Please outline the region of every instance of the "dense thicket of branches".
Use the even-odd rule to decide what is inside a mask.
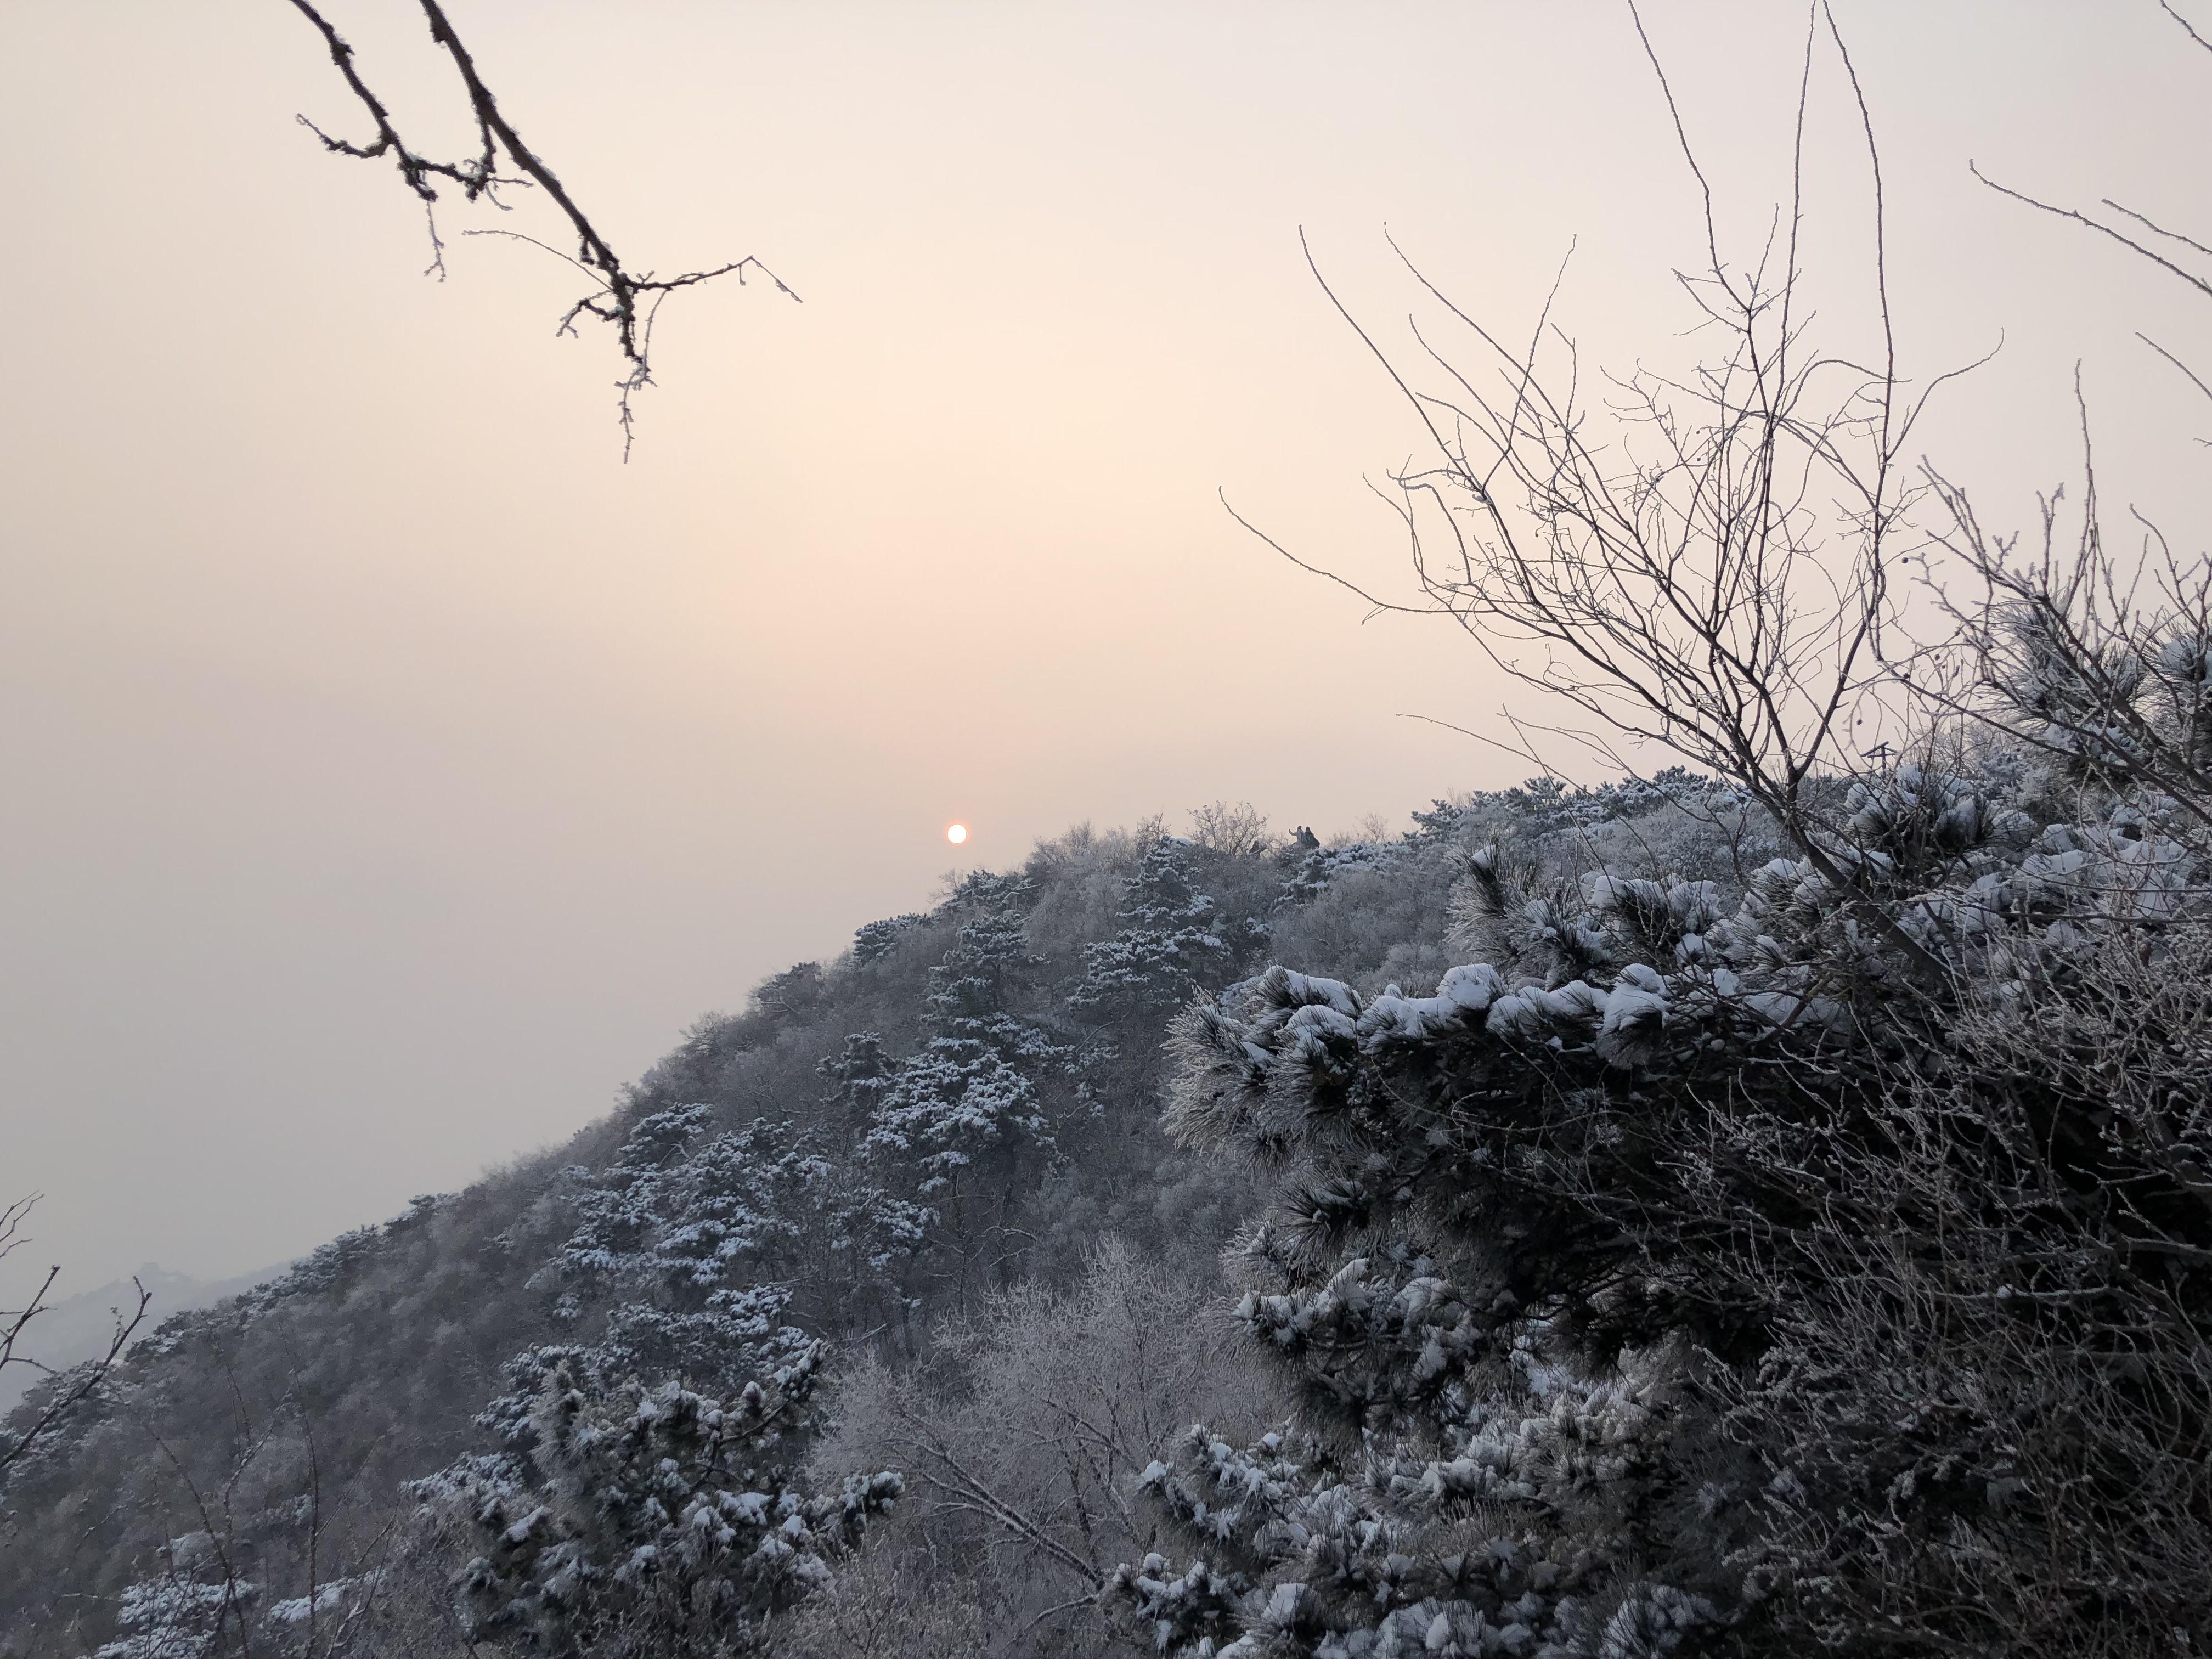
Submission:
[[[1427,428],[1433,456],[1400,477],[1421,608],[1459,621],[1508,672],[1579,708],[1601,753],[1660,744],[1708,769],[1720,788],[1683,808],[1705,829],[1696,858],[1626,824],[1588,835],[1572,859],[1507,843],[1471,850],[1455,908],[1468,955],[1427,997],[1379,996],[1282,968],[1183,1017],[1171,1124],[1183,1145],[1269,1170],[1277,1190],[1233,1254],[1248,1288],[1237,1312],[1299,1392],[1295,1431],[1247,1444],[1201,1426],[1148,1480],[1188,1553],[1153,1553],[1113,1583],[1164,1650],[1189,1656],[1862,1651],[2021,1655],[2197,1651],[2212,1632],[2212,1106],[2206,1049],[2212,563],[2149,537],[2138,561],[2107,549],[2091,478],[2071,544],[2046,502],[2039,550],[1986,534],[1964,493],[1935,473],[1917,495],[1899,465],[1919,406],[1903,399],[1880,253],[1881,176],[1868,125],[1876,205],[1873,351],[1818,350],[1800,314],[1794,201],[1776,243],[1747,271],[1725,265],[1707,213],[1709,267],[1684,280],[1719,354],[1677,377],[1640,371],[1593,402],[1564,336],[1518,350],[1429,290],[1473,343],[1465,365],[1416,330],[1432,390],[1376,347]],[[1942,633],[1913,638],[1895,592],[1905,544],[1929,552]],[[1857,79],[1824,5],[1812,10],[1804,85],[1825,33],[1854,94]],[[1860,750],[1851,734],[1869,708],[1905,741]],[[2202,246],[2115,208],[2159,236],[2166,269]]]
[[[2212,1629],[2212,1230],[2206,918],[2197,895],[2206,848],[2177,802],[2034,768],[1997,749],[1899,771],[1841,799],[1834,847],[1954,975],[1941,999],[1863,918],[1866,899],[1784,858],[1717,883],[1650,860],[1638,836],[1591,836],[1579,873],[1486,848],[1473,857],[1467,908],[1503,950],[1414,999],[1279,970],[1181,1023],[1182,1077],[1170,1120],[1188,1145],[1247,1155],[1278,1172],[1276,1194],[1236,1254],[1248,1288],[1237,1315],[1300,1385],[1300,1434],[1250,1449],[1200,1430],[1152,1483],[1191,1540],[1191,1559],[1154,1557],[1120,1582],[1175,1651],[1242,1633],[1254,1653],[1579,1651],[2151,1652]]]

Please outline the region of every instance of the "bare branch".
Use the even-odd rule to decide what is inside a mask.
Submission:
[[[131,1282],[138,1300],[131,1310],[112,1310],[115,1325],[106,1352],[63,1373],[17,1351],[20,1340],[33,1322],[48,1310],[47,1297],[61,1271],[58,1265],[50,1268],[23,1308],[0,1311],[0,1367],[24,1365],[55,1381],[38,1413],[24,1429],[0,1438],[0,1473],[27,1455],[40,1440],[57,1428],[74,1409],[102,1390],[109,1375],[146,1317],[152,1296],[135,1277]],[[41,1195],[34,1194],[0,1209],[0,1259],[29,1241],[20,1235],[21,1224]]]
[[[1723,264],[1711,196],[1673,88],[1632,0],[1630,10],[1705,202],[1708,268],[1676,275],[1719,349],[1678,377],[1644,368],[1607,378],[1601,406],[1586,395],[1575,343],[1552,324],[1549,296],[1525,350],[1465,312],[1399,249],[1408,272],[1474,345],[1468,362],[1413,324],[1414,343],[1447,384],[1425,390],[1343,303],[1301,240],[1322,292],[1407,399],[1429,440],[1430,455],[1391,477],[1419,599],[1396,602],[1293,552],[1240,516],[1237,520],[1292,563],[1346,587],[1370,609],[1448,616],[1502,672],[1553,695],[1630,746],[1656,743],[1735,784],[1767,811],[1814,872],[1858,902],[1918,978],[1940,985],[1944,964],[1876,901],[1875,873],[1821,814],[1826,781],[1865,769],[1848,736],[1854,713],[1887,683],[1881,649],[1900,532],[1918,489],[1901,478],[1899,449],[1928,399],[1905,395],[1887,286],[1884,180],[1873,119],[1838,21],[1824,0],[1809,5],[1795,139],[1799,176],[1815,46],[1825,34],[1851,89],[1874,186],[1871,277],[1881,345],[1869,363],[1813,351],[1796,306],[1797,188],[1757,259],[1739,270]]]
[[[2043,212],[2078,223],[2114,240],[2209,295],[2212,295],[2212,281],[2192,272],[2120,231],[2073,209],[2059,207],[2002,184],[1984,173],[1972,160],[1968,167],[1977,179],[1998,193]]]
[[[438,0],[418,0],[434,42],[459,73],[480,143],[476,155],[454,161],[435,161],[408,147],[385,103],[368,85],[356,67],[354,50],[310,0],[290,2],[320,34],[340,75],[368,115],[376,137],[366,144],[335,137],[301,115],[299,118],[331,153],[358,159],[392,158],[408,188],[431,211],[439,199],[438,181],[459,187],[467,203],[486,198],[499,207],[498,188],[516,184],[539,189],[562,210],[577,241],[574,256],[547,248],[576,266],[594,283],[561,318],[556,332],[573,334],[575,319],[586,314],[612,325],[629,371],[617,385],[625,462],[634,441],[632,398],[653,382],[650,354],[652,319],[660,301],[673,291],[734,274],[742,286],[750,272],[760,274],[795,302],[800,296],[753,255],[665,279],[629,270],[547,163],[523,143]],[[429,228],[434,256],[430,271],[443,277],[443,247],[432,217]],[[501,233],[544,248],[547,245],[516,233]],[[501,173],[501,156],[512,172]]]
[[[2161,10],[2184,30],[2191,41],[2208,51],[2212,51],[2212,42],[2191,25],[2175,8],[2170,0],[2159,0]]]
[[[2209,398],[2212,398],[2212,387],[2171,352],[2148,336],[2137,331],[2136,337],[2189,379],[2193,385]]]

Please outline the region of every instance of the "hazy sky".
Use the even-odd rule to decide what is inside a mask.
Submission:
[[[1668,273],[1698,254],[1693,195],[1624,8],[1608,0],[1405,4],[448,2],[513,118],[635,264],[668,271],[757,253],[805,297],[723,283],[670,303],[635,457],[621,465],[608,339],[553,340],[573,273],[530,247],[457,234],[495,222],[560,239],[541,205],[446,215],[450,281],[428,282],[422,216],[386,167],[326,158],[293,115],[361,131],[319,43],[284,0],[0,0],[0,292],[9,322],[0,465],[0,1198],[43,1188],[37,1249],[81,1289],[149,1259],[213,1276],[278,1261],[586,1122],[696,1018],[795,959],[836,953],[858,923],[930,902],[953,817],[975,826],[961,863],[1016,864],[1038,836],[1231,798],[1326,831],[1527,771],[1407,712],[1483,726],[1504,693],[1449,630],[1385,619],[1279,562],[1227,519],[1217,491],[1303,552],[1388,582],[1400,556],[1392,520],[1364,485],[1412,453],[1414,428],[1303,265],[1298,227],[1354,307],[1395,340],[1413,297],[1383,226],[1471,310],[1522,330],[1575,238],[1559,313],[1598,362],[1680,351],[1686,315]],[[2060,198],[2117,196],[2200,231],[2212,223],[2212,68],[2146,0],[1837,0],[1883,137],[1902,349],[1921,375],[2006,346],[1938,408],[1927,445],[2008,526],[2073,465],[2072,370],[2081,361],[2113,500],[2140,501],[2201,546],[2209,412],[2132,335],[2212,361],[2212,310],[2091,239],[1976,186],[1967,159]],[[1782,191],[1801,13],[1774,0],[1647,0],[1738,247],[1749,247]],[[1815,87],[1809,258],[1845,319],[1865,270],[1866,179],[1832,61]],[[422,148],[459,149],[459,106],[406,0],[329,0]]]

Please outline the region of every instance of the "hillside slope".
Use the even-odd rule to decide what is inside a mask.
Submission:
[[[325,1246],[273,1285],[162,1324],[94,1400],[8,1472],[0,1654],[133,1659],[515,1653],[581,1659],[725,1656],[1237,1659],[1655,1659],[1657,1655],[2153,1655],[2212,1643],[2212,1206],[2211,796],[1939,731],[1914,762],[1809,786],[1815,861],[1739,794],[1683,774],[1587,792],[1536,786],[1436,807],[1402,840],[1326,848],[1214,811],[1194,837],[1076,833],[762,984],[743,1014],[708,1019],[570,1146]],[[2212,655],[2165,653],[2172,681],[2212,685]]]
[[[556,1152],[495,1171],[460,1194],[422,1197],[392,1222],[337,1238],[278,1279],[216,1307],[172,1316],[135,1348],[102,1401],[19,1465],[4,1491],[7,1547],[0,1572],[0,1654],[76,1654],[159,1625],[118,1623],[131,1587],[207,1577],[210,1540],[222,1540],[227,1571],[267,1606],[384,1565],[416,1504],[402,1485],[496,1449],[556,1350],[621,1371],[731,1388],[764,1357],[824,1337],[850,1353],[921,1354],[942,1322],[980,1310],[1013,1285],[1072,1282],[1103,1239],[1121,1239],[1165,1273],[1205,1280],[1250,1194],[1243,1172],[1176,1152],[1159,1129],[1160,1045],[1167,1020],[1188,997],[1255,970],[1272,942],[1324,957],[1357,979],[1438,970],[1449,836],[1435,824],[1390,846],[1275,845],[1235,812],[1203,815],[1200,839],[1081,831],[1039,849],[1020,872],[971,874],[933,909],[870,925],[836,962],[800,964],[761,985],[742,1014],[704,1019],[601,1121]],[[180,1632],[206,1608],[175,1611]]]
[[[205,1309],[283,1276],[289,1263],[220,1280],[205,1280],[149,1262],[134,1275],[47,1304],[17,1348],[18,1352],[52,1370],[65,1370],[106,1353],[113,1337],[117,1312],[135,1307],[141,1289],[148,1295],[147,1317],[158,1322],[173,1314]],[[7,1416],[39,1378],[39,1372],[27,1364],[0,1370],[0,1419]]]

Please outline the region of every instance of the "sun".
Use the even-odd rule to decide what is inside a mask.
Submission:
[[[968,826],[959,823],[954,823],[948,827],[945,833],[947,842],[956,846],[963,843],[967,840],[969,834]]]

